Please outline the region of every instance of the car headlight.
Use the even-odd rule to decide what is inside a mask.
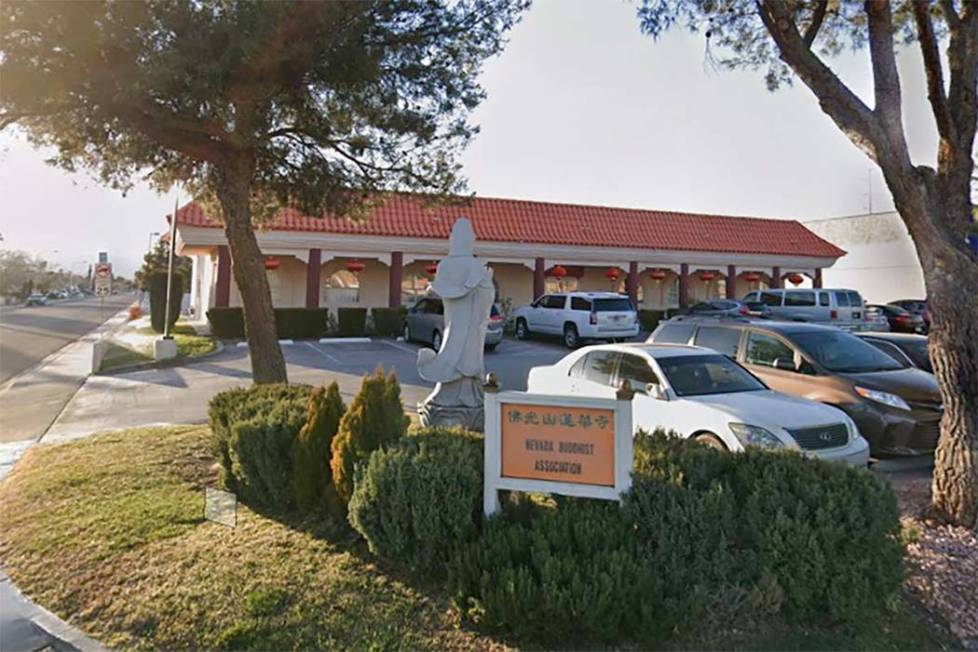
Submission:
[[[893,407],[909,411],[911,410],[910,406],[900,397],[894,394],[878,390],[875,390],[859,386],[853,386],[856,393],[866,399],[884,404]]]
[[[730,423],[729,426],[731,431],[741,443],[744,447],[751,446],[755,446],[760,448],[777,449],[785,447],[784,442],[771,432],[762,427],[739,423]]]

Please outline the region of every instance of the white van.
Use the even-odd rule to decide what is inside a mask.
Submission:
[[[811,289],[799,288],[795,289],[779,288],[749,292],[744,298],[744,302],[761,302],[769,309],[772,318],[781,320],[820,323],[837,326],[846,330],[855,331],[867,330],[868,325],[865,319],[865,304],[860,294],[856,291],[844,289]]]

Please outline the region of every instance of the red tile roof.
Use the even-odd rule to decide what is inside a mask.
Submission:
[[[313,218],[292,209],[284,209],[272,220],[263,225],[262,229],[415,238],[447,238],[455,217],[464,216],[471,218],[478,240],[540,244],[638,248],[752,254],[767,254],[837,258],[846,252],[816,235],[797,221],[761,218],[739,217],[476,197],[462,203],[427,208],[416,198],[396,194],[360,222],[335,217]],[[178,223],[190,226],[217,227],[218,223],[205,214],[200,204],[191,203],[178,210]]]

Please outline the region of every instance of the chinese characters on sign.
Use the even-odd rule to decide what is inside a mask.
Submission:
[[[502,462],[501,477],[566,482],[615,487],[615,411],[611,409],[507,403],[502,403],[500,424]]]

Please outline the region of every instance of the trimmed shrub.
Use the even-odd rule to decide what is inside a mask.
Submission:
[[[304,511],[313,512],[318,511],[328,502],[336,502],[330,466],[331,443],[338,429],[340,420],[346,408],[342,400],[337,383],[335,381],[328,386],[316,388],[309,397],[308,418],[295,441],[293,456],[294,487],[297,506]]]
[[[164,322],[166,309],[167,287],[167,273],[155,273],[150,277],[149,292],[151,326],[157,333],[163,333],[165,329]],[[179,317],[183,292],[183,276],[174,273],[172,287],[172,301],[169,316],[169,324],[171,329]]]
[[[363,337],[366,333],[366,322],[367,308],[342,307],[337,309],[338,321],[338,335],[342,337]]]
[[[316,308],[274,308],[277,335],[281,338],[292,338],[301,339],[318,338],[327,335],[328,314],[326,309]],[[213,334],[220,339],[242,339],[246,336],[243,311],[241,307],[221,307],[207,310],[207,317]]]
[[[249,459],[249,454],[266,455],[257,445],[264,444],[271,446],[271,456],[281,460],[280,449],[287,446],[286,450],[291,452],[292,442],[306,421],[311,387],[303,385],[268,384],[226,390],[215,395],[209,403],[209,421],[212,433],[212,450],[221,467],[220,482],[227,490],[237,493],[245,500],[257,505],[268,506],[268,499],[283,496],[277,477],[278,471],[267,469],[264,462]],[[291,473],[290,457],[285,455],[286,463],[284,472],[287,478]],[[282,507],[292,504],[289,498]]]
[[[333,483],[344,509],[352,496],[354,485],[354,477],[357,467],[365,464],[372,452],[395,441],[403,436],[410,421],[404,411],[400,393],[400,387],[394,374],[384,375],[382,368],[378,367],[374,374],[364,376],[361,388],[341,420],[338,433],[333,439],[331,447],[331,467]]]
[[[731,454],[658,433],[636,437],[633,486],[620,505],[582,499],[558,498],[552,508],[524,501],[519,511],[505,504],[503,514],[486,522],[480,537],[462,548],[450,561],[450,586],[463,613],[491,627],[503,628],[531,640],[550,644],[601,641],[649,643],[689,626],[719,607],[739,618],[776,616],[805,623],[863,622],[878,615],[902,585],[902,544],[894,494],[886,482],[860,469],[848,468],[795,454],[752,450]],[[743,596],[738,608],[724,601],[729,595]]]
[[[206,316],[210,325],[212,334],[219,339],[243,339],[245,336],[244,317],[242,308],[238,307],[214,307],[207,311]]]
[[[290,338],[302,339],[319,338],[326,335],[327,325],[326,309],[318,308],[275,308],[275,314],[277,334],[281,338]]]
[[[458,429],[429,428],[413,431],[387,448],[373,452],[363,473],[357,480],[349,506],[349,521],[366,540],[372,552],[386,559],[431,572],[443,572],[453,547],[475,540],[481,523],[483,454],[482,435]]]
[[[402,306],[397,307],[377,308],[371,308],[371,315],[373,319],[374,329],[374,333],[379,336],[386,337],[392,337],[400,334],[402,323],[407,312],[406,308]]]

